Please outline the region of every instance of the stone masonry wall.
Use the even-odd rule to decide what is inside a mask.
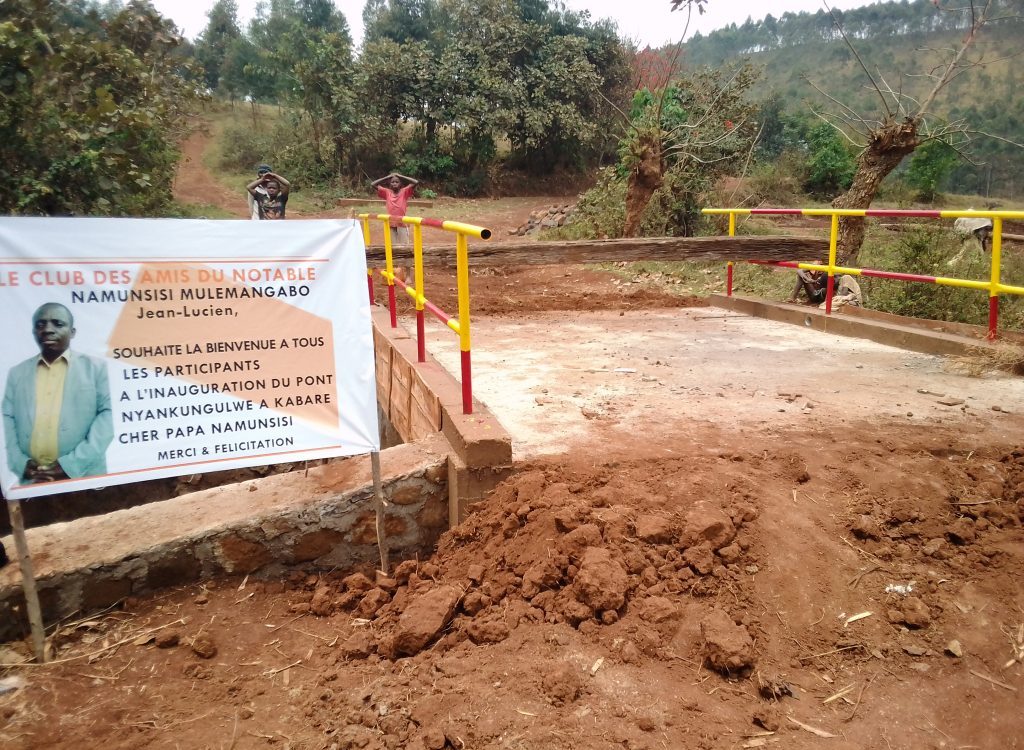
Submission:
[[[77,614],[84,615],[109,606],[128,596],[225,574],[279,575],[287,568],[303,564],[313,568],[348,568],[378,560],[374,498],[368,457],[358,457],[324,466],[213,489],[104,515],[28,530],[44,620],[48,623]],[[448,524],[447,445],[437,437],[412,445],[397,446],[382,453],[386,534],[393,561],[430,551]],[[0,641],[22,636],[27,625],[19,569],[14,563],[0,570]]]

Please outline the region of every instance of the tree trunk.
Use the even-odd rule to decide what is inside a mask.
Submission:
[[[627,184],[625,225],[623,232],[625,237],[635,236],[638,231],[641,217],[655,191],[661,186],[663,177],[662,168],[660,132],[641,134],[638,138],[639,157],[637,164],[631,172]]]
[[[905,156],[913,152],[920,142],[917,131],[919,123],[917,119],[908,118],[899,122],[888,122],[871,132],[871,141],[858,157],[856,170],[850,189],[833,201],[833,207],[865,209],[869,208],[883,179],[896,168]],[[864,237],[864,220],[860,218],[840,218],[837,255],[847,264],[855,265]]]

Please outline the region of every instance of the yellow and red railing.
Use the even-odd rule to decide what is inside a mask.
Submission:
[[[702,210],[705,215],[729,215],[729,236],[735,236],[736,215],[794,215],[831,217],[828,265],[790,261],[748,261],[756,264],[819,271],[828,273],[825,303],[825,313],[830,315],[836,274],[844,274],[973,289],[989,292],[988,339],[995,339],[998,334],[999,296],[1003,294],[1024,295],[1024,287],[1010,285],[1001,283],[1001,257],[1004,220],[1024,220],[1024,211],[965,211],[864,209],[835,209],[831,208],[811,209],[759,208],[750,209],[734,208],[708,208]],[[838,266],[836,257],[840,217],[882,217],[950,219],[963,218],[986,218],[992,220],[992,242],[989,281],[952,278],[861,268]],[[727,268],[727,296],[733,296],[733,263],[729,262]]]
[[[386,214],[359,214],[363,229],[365,243],[368,247],[371,242],[370,222],[373,218],[382,221],[385,253],[385,269],[376,271],[387,281],[391,328],[397,328],[397,305],[395,285],[400,285],[414,301],[416,314],[418,362],[426,362],[425,323],[425,312],[429,312],[459,336],[461,361],[461,382],[464,414],[472,414],[472,395],[469,275],[468,237],[488,240],[492,234],[489,229],[459,222],[409,216],[399,217]],[[458,299],[458,314],[455,319],[425,297],[424,288],[422,227],[431,227],[454,233],[456,237],[456,264]],[[392,234],[390,230],[392,221],[399,221],[412,229],[414,264],[414,282],[411,286],[394,274]],[[368,290],[371,305],[375,304],[373,276],[375,268],[368,270]]]

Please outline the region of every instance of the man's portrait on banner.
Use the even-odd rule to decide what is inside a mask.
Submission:
[[[76,332],[72,312],[62,304],[50,301],[37,308],[32,319],[32,331],[39,350],[38,354],[12,367],[7,376],[2,405],[7,462],[21,485],[106,474],[106,451],[113,438],[113,425],[107,368],[104,362],[71,350],[70,345]]]

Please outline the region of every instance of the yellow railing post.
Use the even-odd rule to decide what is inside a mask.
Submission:
[[[369,247],[371,240],[371,235],[368,215],[361,215],[360,219],[363,235],[364,243],[364,247]],[[375,303],[375,297],[373,281],[373,269],[368,266],[367,271],[369,302],[371,308]]]
[[[730,297],[733,295],[734,263],[731,261],[727,261],[727,296]],[[728,230],[730,238],[731,237],[735,236],[736,222],[736,216],[735,212],[729,211],[729,225]]]
[[[834,289],[834,275],[836,264],[839,224],[839,217],[838,213],[831,213],[831,221],[828,264],[825,309],[826,315],[831,315],[832,300]]]
[[[468,242],[466,234],[460,231],[456,234],[457,246],[457,273],[459,329],[462,375],[463,414],[471,414],[473,409],[472,404],[471,366],[470,350],[471,346],[470,325],[469,274]]]
[[[989,300],[988,339],[995,340],[998,336],[999,297],[1001,272],[1001,254],[1003,219],[999,217],[992,217],[993,224]]]
[[[414,259],[414,286],[415,292],[414,296],[416,313],[417,327],[418,361],[426,362],[425,336],[424,289],[422,230],[420,223],[412,223]]]
[[[397,302],[394,281],[393,252],[389,218],[385,214],[382,220],[385,252],[385,270],[383,275],[387,282],[388,286],[388,294],[390,317],[390,323],[392,328],[397,328]]]

